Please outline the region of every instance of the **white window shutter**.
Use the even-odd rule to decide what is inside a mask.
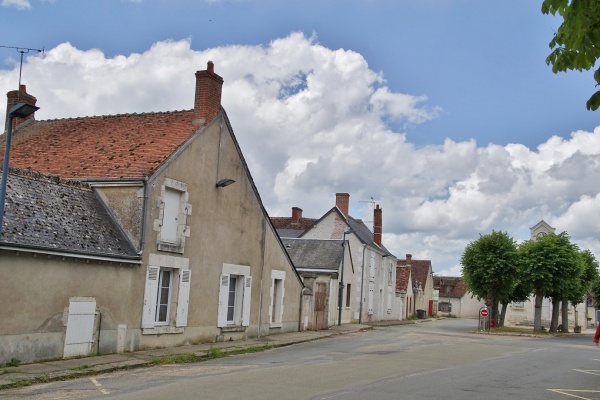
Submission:
[[[179,216],[179,211],[181,195],[181,192],[171,189],[165,189],[163,200],[164,201],[163,212],[163,218],[161,230],[161,240],[171,243],[177,243],[178,222]]]
[[[223,327],[227,326],[227,312],[228,302],[229,286],[229,282],[230,274],[221,274],[220,279],[219,297],[218,310],[218,316],[217,327]]]
[[[374,292],[374,283],[370,281],[369,285],[368,304],[368,312],[369,314],[373,314],[373,310]]]
[[[242,311],[242,326],[249,326],[250,318],[251,294],[252,280],[252,276],[244,276],[244,285]]]
[[[373,255],[371,256],[370,267],[370,280],[374,280],[375,276],[375,256]]]
[[[283,322],[283,317],[284,307],[285,301],[284,303],[285,293],[285,279],[282,279],[281,282],[281,297],[280,310],[279,321],[282,322]]]
[[[188,311],[189,303],[189,299],[191,276],[191,269],[181,269],[180,271],[179,290],[177,306],[176,327],[183,327],[187,326]]]
[[[158,286],[159,267],[153,266],[148,266],[147,271],[147,275],[145,284],[144,301],[142,320],[142,328],[153,328],[155,325],[155,317]]]
[[[276,279],[271,279],[270,296],[269,318],[269,321],[273,321],[273,310],[277,300],[274,295],[275,295],[275,290]]]
[[[387,312],[390,313],[391,313],[392,309],[392,294],[390,290],[388,290],[387,297],[388,304],[387,307]]]

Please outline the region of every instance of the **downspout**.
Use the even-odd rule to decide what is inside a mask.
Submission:
[[[146,230],[148,218],[148,201],[149,195],[148,190],[149,192],[148,185],[148,178],[144,176],[143,183],[143,189],[144,193],[143,197],[142,214],[142,222],[140,244],[140,249],[139,254],[142,255],[145,247],[146,237]]]
[[[363,311],[364,295],[364,278],[365,258],[365,254],[366,244],[363,244],[362,266],[361,271],[361,295],[360,299],[359,316],[359,324],[363,323],[362,322]]]
[[[263,217],[262,224],[262,235],[261,258],[261,268],[259,301],[258,322],[258,333],[257,338],[261,338],[261,327],[262,311],[263,287],[265,256],[265,249],[266,227],[266,223]]]

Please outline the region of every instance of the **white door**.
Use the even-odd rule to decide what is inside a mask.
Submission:
[[[63,358],[67,358],[79,356],[88,356],[92,351],[94,327],[95,323],[96,303],[94,298],[86,297],[75,297],[70,299],[68,316]]]

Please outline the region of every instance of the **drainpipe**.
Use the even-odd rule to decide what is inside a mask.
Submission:
[[[266,222],[263,217],[262,224],[262,235],[261,258],[260,288],[259,299],[258,323],[258,331],[257,338],[261,338],[261,321],[262,315],[263,283],[264,275],[265,255],[264,257],[265,252]]]
[[[362,322],[363,309],[364,297],[363,299],[364,293],[364,278],[365,258],[365,254],[366,244],[363,244],[362,262],[361,275],[361,295],[360,299],[359,316],[359,324],[363,323]]]

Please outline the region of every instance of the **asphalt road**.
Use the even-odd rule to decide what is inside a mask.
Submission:
[[[161,366],[112,373],[69,381],[43,384],[0,392],[2,399],[184,399],[436,399],[600,399],[600,350],[591,344],[591,335],[556,338],[534,338],[522,336],[502,336],[470,333],[477,325],[477,321],[449,319],[411,325],[391,326],[371,331],[305,343],[259,353],[225,358],[198,363]]]

